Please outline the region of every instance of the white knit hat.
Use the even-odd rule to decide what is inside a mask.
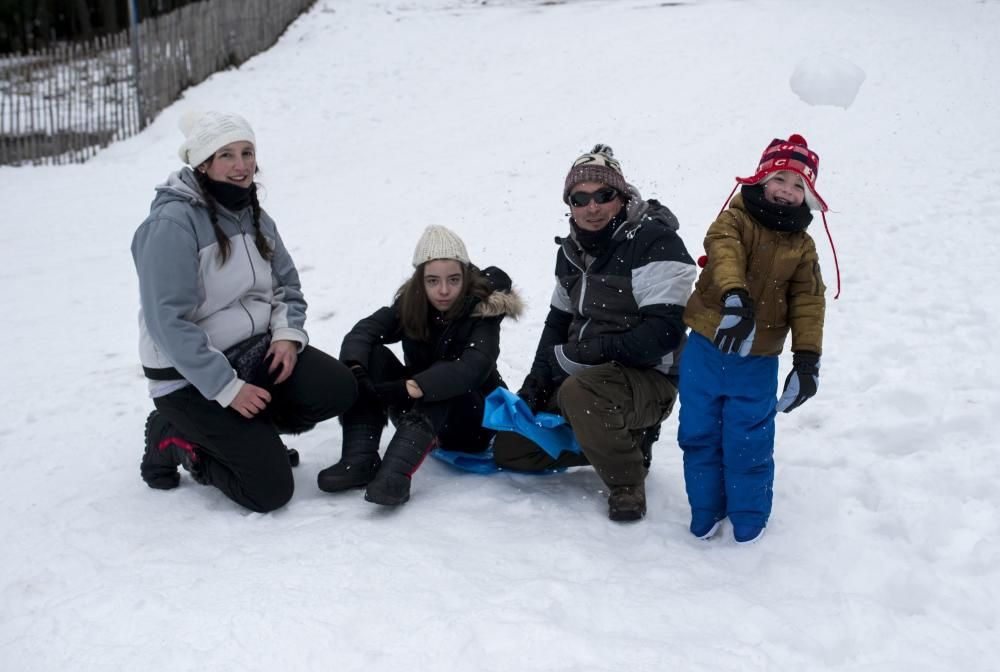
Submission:
[[[238,114],[210,111],[190,110],[181,116],[178,125],[186,139],[178,151],[181,160],[195,168],[212,156],[220,148],[236,141],[246,141],[255,145],[255,135],[248,122]]]
[[[421,264],[438,259],[453,259],[465,264],[470,264],[470,259],[463,241],[453,232],[444,226],[433,225],[427,227],[418,242],[413,257],[413,266],[418,268]]]

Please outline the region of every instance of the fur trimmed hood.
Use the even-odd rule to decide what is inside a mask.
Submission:
[[[472,313],[473,317],[485,317],[508,316],[516,320],[523,314],[525,306],[523,301],[516,289],[512,288],[508,291],[495,291],[476,305]]]
[[[511,278],[502,269],[493,266],[482,269],[481,274],[487,280],[493,291],[486,297],[478,302],[470,315],[474,317],[486,317],[509,316],[516,320],[524,311],[524,303],[519,294],[513,286]]]

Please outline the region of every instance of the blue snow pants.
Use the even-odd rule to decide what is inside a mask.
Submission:
[[[682,450],[686,489],[692,512],[692,530],[728,516],[733,524],[765,527],[771,510],[774,469],[773,455],[778,364],[778,356],[740,356],[736,354],[724,354],[702,335],[692,332],[681,357],[679,389],[680,404],[678,442]]]

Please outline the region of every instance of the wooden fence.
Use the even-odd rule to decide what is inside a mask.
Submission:
[[[273,45],[291,22],[313,4],[316,0],[207,0],[140,23],[137,30],[139,71],[136,77],[130,30],[84,43],[65,44],[15,57],[0,57],[0,165],[83,162],[104,146],[137,133],[186,89],[222,69],[238,65]]]

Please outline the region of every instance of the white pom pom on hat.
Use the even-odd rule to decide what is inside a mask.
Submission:
[[[196,167],[212,156],[220,148],[233,142],[244,141],[256,145],[254,133],[249,123],[238,114],[213,111],[189,110],[182,114],[177,124],[186,139],[177,151],[182,161],[191,166]]]
[[[182,114],[178,121],[178,126],[181,131],[186,137],[190,135],[198,121],[206,112],[205,110],[197,109],[189,109]]]
[[[432,225],[426,228],[416,246],[412,262],[415,268],[426,262],[441,259],[452,259],[467,265],[470,261],[465,245],[459,236],[444,226]]]

